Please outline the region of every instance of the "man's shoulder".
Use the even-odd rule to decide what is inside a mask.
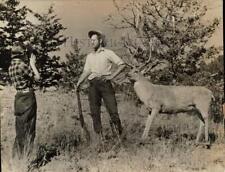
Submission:
[[[86,56],[86,61],[89,57],[90,59],[90,55],[91,57],[93,53],[91,52],[89,52]]]
[[[110,49],[106,48],[103,48],[103,51],[107,53],[114,53],[114,51]]]
[[[110,54],[115,54],[114,51],[110,50],[110,49],[103,47],[102,48],[98,50],[97,55],[99,53],[103,53],[107,55],[107,54],[112,55]],[[97,54],[94,52],[90,52],[87,54],[87,58],[91,57],[92,56]]]

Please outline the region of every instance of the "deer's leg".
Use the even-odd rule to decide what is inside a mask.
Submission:
[[[202,131],[205,124],[205,121],[202,115],[203,110],[202,112],[201,108],[198,108],[196,112],[197,112],[197,115],[199,119],[199,128],[196,139],[196,144],[199,144],[200,138],[203,133],[203,131]]]
[[[208,108],[204,108],[198,107],[198,109],[201,115],[200,120],[201,120],[203,124],[200,125],[203,125],[204,123],[204,127],[205,131],[204,130],[205,137],[205,141],[208,145],[209,141],[209,117],[208,119],[209,115],[208,112]],[[198,138],[197,136],[196,143]]]
[[[204,117],[205,121],[205,142],[208,143],[209,141],[209,124],[208,115],[205,119]]]
[[[204,122],[201,120],[200,120],[198,133],[197,136],[196,140],[196,144],[199,144],[200,137],[202,134],[202,130],[204,126]]]
[[[159,111],[159,109],[157,108],[153,108],[151,112],[151,115],[148,115],[148,116],[145,127],[142,137],[142,140],[145,140],[148,136],[148,135],[152,121],[153,121],[153,119],[155,116]]]

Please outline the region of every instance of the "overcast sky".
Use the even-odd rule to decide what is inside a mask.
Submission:
[[[45,13],[50,5],[54,5],[55,11],[59,18],[61,18],[61,23],[68,29],[63,33],[69,37],[66,45],[62,46],[61,50],[58,54],[62,56],[62,57],[70,50],[71,46],[71,39],[77,38],[82,39],[87,39],[87,32],[92,29],[96,29],[100,30],[105,33],[108,38],[113,39],[118,39],[123,33],[118,33],[114,31],[110,26],[103,22],[109,14],[114,13],[116,9],[113,5],[113,0],[21,0],[21,5],[25,5],[34,11],[41,13]],[[208,11],[206,17],[209,21],[215,17],[222,17],[222,0],[203,0],[203,4],[207,4],[209,10]],[[222,21],[220,26],[211,40],[211,44],[222,45],[223,43],[223,36]],[[126,3],[130,0],[124,0],[120,2]]]

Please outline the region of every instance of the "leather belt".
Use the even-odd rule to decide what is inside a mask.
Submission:
[[[18,89],[17,92],[26,93],[34,90],[32,89],[34,88],[26,88],[24,89]]]

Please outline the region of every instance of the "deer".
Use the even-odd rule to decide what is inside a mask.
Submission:
[[[212,100],[215,100],[212,91],[205,87],[201,86],[182,86],[164,85],[160,85],[154,84],[147,78],[143,74],[147,72],[141,69],[149,63],[151,62],[150,57],[143,66],[137,68],[137,67],[127,63],[125,63],[133,69],[126,74],[127,78],[133,83],[134,90],[138,97],[144,104],[146,108],[149,112],[149,114],[146,121],[144,130],[141,138],[141,142],[144,143],[148,136],[150,128],[154,118],[160,113],[174,114],[178,114],[182,112],[187,112],[195,110],[199,119],[199,127],[195,142],[196,145],[199,145],[201,136],[203,133],[203,127],[204,129],[205,141],[205,145],[210,146],[209,135],[209,111]],[[155,63],[152,63],[148,69],[148,71],[152,69],[158,65],[161,61],[155,61]]]

